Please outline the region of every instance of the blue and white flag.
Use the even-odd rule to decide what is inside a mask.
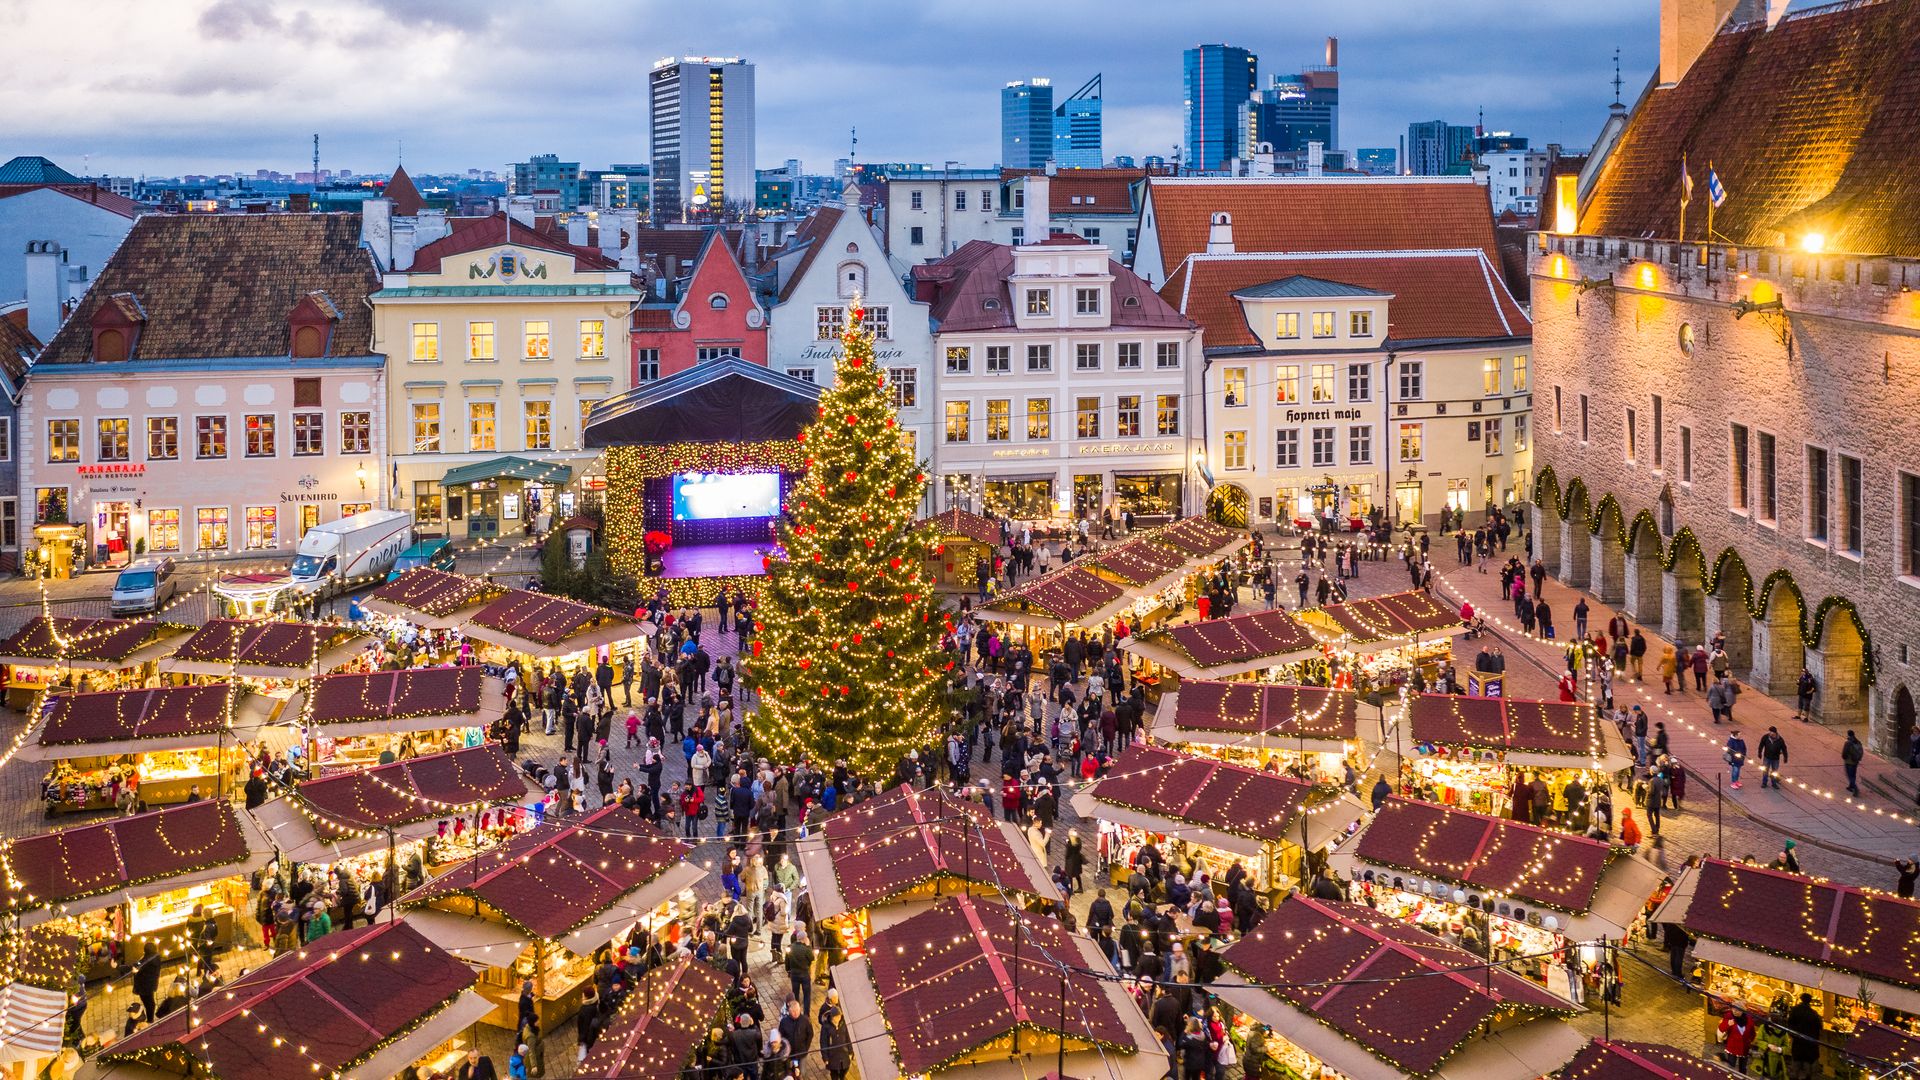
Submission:
[[[1723,204],[1726,199],[1726,192],[1717,175],[1710,163],[1707,179],[1707,187],[1712,205],[1717,207]]]

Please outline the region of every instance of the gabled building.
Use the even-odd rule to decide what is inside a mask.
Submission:
[[[633,311],[631,340],[632,356],[631,386],[671,376],[699,364],[731,357],[762,365],[768,363],[768,324],[766,311],[729,244],[725,230],[705,230],[704,239],[685,280],[661,279],[663,297],[649,300]]]
[[[901,425],[908,433],[923,460],[932,450],[932,340],[925,303],[914,299],[889,263],[880,236],[859,209],[860,186],[848,184],[840,204],[816,209],[785,246],[773,253],[759,275],[770,294],[769,366],[807,382],[830,385],[841,348],[839,336],[848,306],[857,295],[864,305],[866,325],[876,334],[875,359],[887,371]]]
[[[1399,521],[1435,523],[1443,507],[1478,515],[1525,497],[1530,398],[1528,370],[1530,323],[1501,276],[1491,215],[1484,191],[1466,181],[1345,180],[1150,181],[1138,262],[1181,254],[1160,294],[1205,329],[1206,377],[1199,408],[1207,437],[1208,510],[1227,523],[1333,520],[1341,529],[1376,512]]]
[[[82,295],[145,208],[140,204],[68,173],[43,157],[18,157],[0,165],[0,305],[35,297],[29,328],[42,340],[52,337],[72,300]],[[48,264],[41,280],[29,282],[28,263],[21,258],[30,245],[60,253],[56,266]]]
[[[143,552],[211,555],[290,548],[312,526],[371,508],[379,502],[383,359],[374,349],[368,299],[379,283],[354,215],[141,216],[37,361],[20,402],[20,483],[37,533],[65,542],[76,525],[87,561],[118,563]]]
[[[1014,246],[972,241],[941,261],[913,268],[915,295],[931,304],[935,348],[944,361],[935,377],[940,425],[934,457],[937,506],[1029,520],[1097,516],[1109,509],[1152,520],[1193,511],[1192,459],[1201,433],[1191,405],[1200,390],[1197,327],[1112,258],[1108,247],[1058,233],[1038,243]],[[1046,226],[1037,200],[1027,220],[1036,233]]]
[[[631,310],[642,297],[631,272],[600,248],[586,246],[585,221],[578,222],[578,243],[537,228],[518,212],[444,221],[447,232],[390,263],[373,298],[373,347],[387,355],[386,406],[396,421],[385,442],[390,464],[380,481],[392,507],[411,511],[420,527],[462,538],[518,534],[528,522],[572,514],[578,492],[593,487],[586,468],[598,455],[583,449],[581,438],[590,406],[629,387]]]
[[[1019,245],[1026,237],[1025,207],[1030,196],[1048,205],[1047,234],[1070,233],[1121,252],[1122,262],[1131,253],[1139,207],[1138,195],[1147,171],[1135,168],[1010,169],[962,169],[905,173],[885,177],[880,187],[883,203],[882,217],[889,254],[907,266],[948,255],[970,240]]]

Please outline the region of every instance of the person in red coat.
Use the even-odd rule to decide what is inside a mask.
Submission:
[[[1718,1028],[1722,1043],[1722,1058],[1734,1071],[1744,1074],[1747,1070],[1748,1059],[1757,1030],[1757,1024],[1740,1002],[1733,1002],[1723,1016]]]

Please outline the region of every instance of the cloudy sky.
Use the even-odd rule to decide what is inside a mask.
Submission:
[[[387,170],[402,142],[412,171],[492,168],[548,150],[590,166],[646,159],[645,71],[665,54],[741,55],[757,64],[759,165],[796,157],[820,172],[848,151],[848,129],[858,126],[860,159],[991,164],[998,158],[998,87],[1012,79],[1049,75],[1064,95],[1097,71],[1105,76],[1106,154],[1168,154],[1181,136],[1181,49],[1220,40],[1254,49],[1262,77],[1319,61],[1325,35],[1340,38],[1343,143],[1392,146],[1408,122],[1440,118],[1470,124],[1484,107],[1487,126],[1584,148],[1605,118],[1615,47],[1620,48],[1629,101],[1655,64],[1658,0],[898,0],[812,0],[796,3],[622,0],[0,0],[0,36],[11,43],[0,77],[0,157],[43,153],[73,171],[134,175],[306,168],[312,132],[322,134],[322,167]]]

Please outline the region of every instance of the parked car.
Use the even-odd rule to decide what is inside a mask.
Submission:
[[[152,557],[137,560],[122,570],[116,579],[110,596],[110,612],[114,616],[151,613],[168,603],[176,594],[178,586],[175,562],[171,557]]]

